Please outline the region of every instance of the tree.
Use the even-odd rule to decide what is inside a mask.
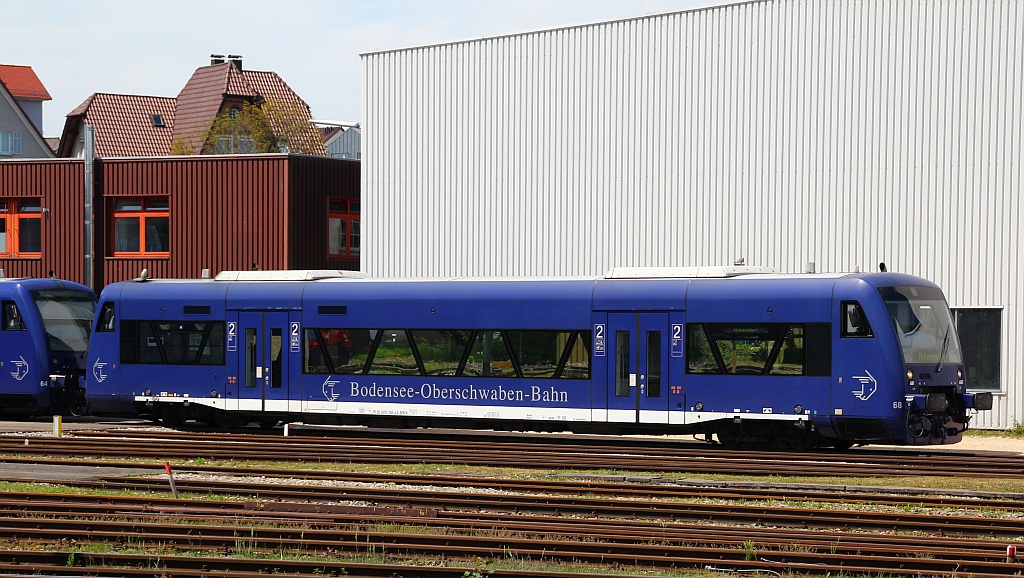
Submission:
[[[240,154],[280,152],[306,154],[321,154],[314,140],[320,137],[309,122],[309,111],[299,103],[272,99],[259,104],[245,103],[240,110],[227,111],[216,116],[204,140],[203,151],[209,154]]]

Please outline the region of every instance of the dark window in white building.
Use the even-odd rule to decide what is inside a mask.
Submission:
[[[986,309],[954,309],[957,331],[961,344],[966,376],[966,384],[969,389],[1001,390],[1001,309],[988,308]]]

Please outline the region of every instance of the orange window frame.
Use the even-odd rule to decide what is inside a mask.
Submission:
[[[360,253],[359,240],[362,233],[359,229],[360,215],[360,199],[328,198],[328,225],[329,235],[333,234],[332,221],[337,219],[345,224],[344,246],[341,252],[334,251],[332,245],[332,239],[328,238],[328,258],[357,258]],[[353,244],[356,245],[353,251]]]
[[[42,221],[43,211],[41,205],[41,199],[26,199],[8,198],[0,200],[0,218],[4,225],[5,244],[0,251],[0,257],[7,258],[42,258]],[[37,220],[40,251],[20,251],[21,240],[22,221]],[[27,208],[23,207],[24,203],[32,203],[32,207]]]
[[[165,197],[124,197],[114,199],[114,208],[112,212],[110,239],[111,255],[115,257],[144,257],[165,258],[170,256],[169,246],[167,251],[147,251],[147,221],[155,219],[167,219],[167,232],[168,244],[170,235],[170,218],[169,199]],[[138,251],[117,250],[118,221],[122,219],[138,219],[138,229],[137,233]]]

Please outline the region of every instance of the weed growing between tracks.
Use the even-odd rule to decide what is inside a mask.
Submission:
[[[548,560],[531,560],[508,550],[502,557],[492,558],[475,557],[468,558],[441,556],[407,556],[375,549],[372,545],[364,552],[354,554],[328,550],[320,554],[302,554],[286,550],[266,552],[254,551],[249,553],[235,552],[221,557],[229,560],[297,562],[325,564],[321,572],[314,570],[313,574],[325,574],[347,564],[400,565],[414,567],[471,568],[460,575],[466,578],[481,578],[503,570],[525,572],[557,572],[570,576],[583,574],[607,576],[657,576],[665,578],[707,578],[721,574],[693,569],[668,569],[655,567],[611,565],[580,562],[560,562]],[[81,564],[113,570],[119,568],[137,570],[142,567],[161,571],[169,560],[178,557],[210,557],[210,551],[178,548],[173,544],[161,543],[129,548],[94,544],[59,548],[67,553],[65,567],[79,569]],[[99,565],[96,561],[102,554],[134,554],[146,556],[147,560],[144,565],[120,566],[109,564]],[[33,550],[54,551],[59,549],[38,544],[19,544],[13,547],[19,550]],[[10,548],[11,544],[1,544],[0,550]],[[271,573],[277,573],[272,567]]]

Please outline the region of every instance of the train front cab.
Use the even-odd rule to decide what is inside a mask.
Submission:
[[[834,376],[831,419],[818,423],[822,434],[836,440],[839,447],[870,442],[916,445],[955,443],[961,439],[973,411],[991,409],[991,395],[967,393],[958,337],[945,298],[938,287],[917,277],[897,274],[847,275],[837,280],[834,301]]]
[[[12,416],[79,414],[86,408],[81,382],[84,372],[84,360],[96,299],[94,292],[81,284],[48,278],[0,279],[0,352],[0,414]]]

